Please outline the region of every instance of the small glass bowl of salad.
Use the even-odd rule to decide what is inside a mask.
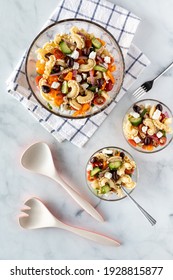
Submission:
[[[88,21],[85,19],[66,19],[53,24],[47,27],[39,33],[32,43],[27,54],[25,67],[26,77],[30,88],[33,95],[31,97],[35,102],[39,101],[40,105],[50,112],[58,116],[73,119],[77,119],[90,117],[102,111],[109,106],[119,93],[124,79],[124,59],[120,48],[117,42],[111,33],[103,27],[94,22]]]
[[[121,148],[117,147],[109,146],[110,147],[105,147],[95,152],[90,158],[87,163],[86,168],[86,178],[87,184],[92,193],[101,199],[108,201],[115,201],[120,200],[126,197],[126,196],[122,190],[121,186],[123,186],[129,193],[133,191],[137,184],[138,172],[136,163],[133,158],[128,152]]]
[[[161,102],[157,100],[151,99],[145,99],[137,102],[132,105],[127,111],[123,120],[123,131],[125,138],[130,145],[132,147],[138,151],[146,153],[153,153],[161,150],[165,148],[172,141],[173,135],[173,123],[172,125],[173,116],[171,111],[166,105]]]

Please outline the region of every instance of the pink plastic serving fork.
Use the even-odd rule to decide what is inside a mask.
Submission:
[[[25,208],[21,210],[24,214],[23,216],[19,217],[19,223],[23,228],[28,229],[34,229],[50,227],[54,227],[67,230],[85,238],[103,244],[101,245],[114,246],[118,246],[121,244],[116,240],[111,238],[97,233],[82,229],[68,225],[62,222],[53,215],[43,203],[42,201],[37,198],[34,197],[29,199],[25,202]]]

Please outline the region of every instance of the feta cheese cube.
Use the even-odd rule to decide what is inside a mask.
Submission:
[[[130,115],[134,117],[135,118],[141,117],[140,116],[140,114],[136,112],[130,112]]]
[[[74,50],[72,54],[68,55],[71,57],[75,59],[78,59],[79,57],[79,52],[76,50]]]
[[[142,126],[142,132],[145,133],[147,132],[148,128],[147,126]]]
[[[137,143],[137,144],[141,142],[141,139],[137,136],[135,137],[134,138],[135,143]]]
[[[105,56],[104,59],[104,60],[106,63],[110,63],[111,62],[111,58],[109,56]]]
[[[108,172],[107,171],[104,175],[105,178],[110,179],[112,178],[112,173]]]
[[[51,88],[56,89],[60,86],[60,83],[58,82],[54,82],[51,84]]]
[[[76,78],[76,80],[79,84],[82,80],[82,79],[81,75],[77,75]]]
[[[86,73],[82,73],[82,76],[84,80],[87,78],[87,74]]]
[[[74,61],[73,69],[78,70],[79,68],[79,63],[75,62]]]
[[[89,171],[93,170],[93,168],[92,164],[88,164],[87,167],[87,171]]]
[[[85,91],[89,86],[89,84],[85,83],[80,85],[82,86],[82,87]]]
[[[158,131],[156,135],[159,139],[160,138],[164,135],[163,134],[160,130],[159,133]]]
[[[95,59],[96,57],[96,52],[92,51],[89,55],[90,60],[91,59]]]
[[[156,120],[160,118],[161,112],[160,110],[156,109],[152,117],[152,119]]]
[[[102,152],[104,154],[112,154],[114,152],[111,150],[107,149],[103,149]]]

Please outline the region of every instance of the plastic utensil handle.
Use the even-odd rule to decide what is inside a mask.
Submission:
[[[80,236],[88,239],[99,243],[103,245],[112,246],[118,246],[120,245],[119,241],[117,241],[106,236],[96,233],[82,229],[77,228],[64,224],[64,223],[60,226],[58,220],[57,225],[57,227],[60,228],[67,230],[76,234]]]
[[[103,222],[104,221],[102,217],[92,205],[84,199],[74,190],[66,183],[57,175],[56,174],[51,178],[53,179],[61,185],[76,202],[87,212],[98,221],[101,222]]]
[[[173,67],[173,61],[167,68],[156,77],[153,81],[155,81],[164,74],[172,67]]]
[[[155,225],[156,224],[156,220],[146,211],[136,202],[126,190],[122,187],[121,187],[126,195],[130,198],[132,202],[136,205],[141,212],[148,220],[152,225]]]

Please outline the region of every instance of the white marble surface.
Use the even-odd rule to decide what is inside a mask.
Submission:
[[[34,37],[38,32],[46,19],[56,6],[57,1],[35,0],[28,1],[24,0],[6,1],[0,0],[1,8],[0,23],[1,27],[0,58],[1,74],[0,123],[1,127],[0,132],[1,145],[0,170],[0,259],[173,259],[173,163],[172,158],[173,142],[164,150],[151,156],[137,152],[130,148],[124,139],[121,130],[121,123],[124,112],[132,102],[129,96],[125,96],[84,148],[80,149],[67,142],[60,144],[39,125],[19,103],[6,93],[5,81],[12,71],[23,52],[29,45]],[[85,183],[84,168],[88,157],[97,149],[109,145],[121,146],[133,154],[139,166],[140,175],[138,185],[132,196],[144,206],[158,221],[156,226],[152,227],[141,215],[128,199],[118,202],[101,202],[90,193]],[[173,60],[173,19],[172,14],[173,0],[162,1],[162,0],[140,1],[114,0],[113,2],[121,5],[137,14],[142,20],[134,40],[137,45],[144,51],[151,60],[151,64],[141,76],[131,90],[143,82],[155,76],[163,68]],[[100,224],[83,211],[78,206],[61,188],[48,178],[32,174],[22,168],[20,164],[20,157],[25,148],[36,141],[46,141],[52,149],[57,166],[67,180],[71,182],[101,212],[105,219],[105,223]],[[37,196],[44,200],[58,217],[67,223],[104,233],[122,240],[122,245],[117,248],[110,248],[93,243],[62,230],[50,229],[27,231],[20,228],[17,219],[24,201],[31,196]],[[166,103],[173,111],[173,69],[157,83],[149,94],[150,98],[156,98]]]

